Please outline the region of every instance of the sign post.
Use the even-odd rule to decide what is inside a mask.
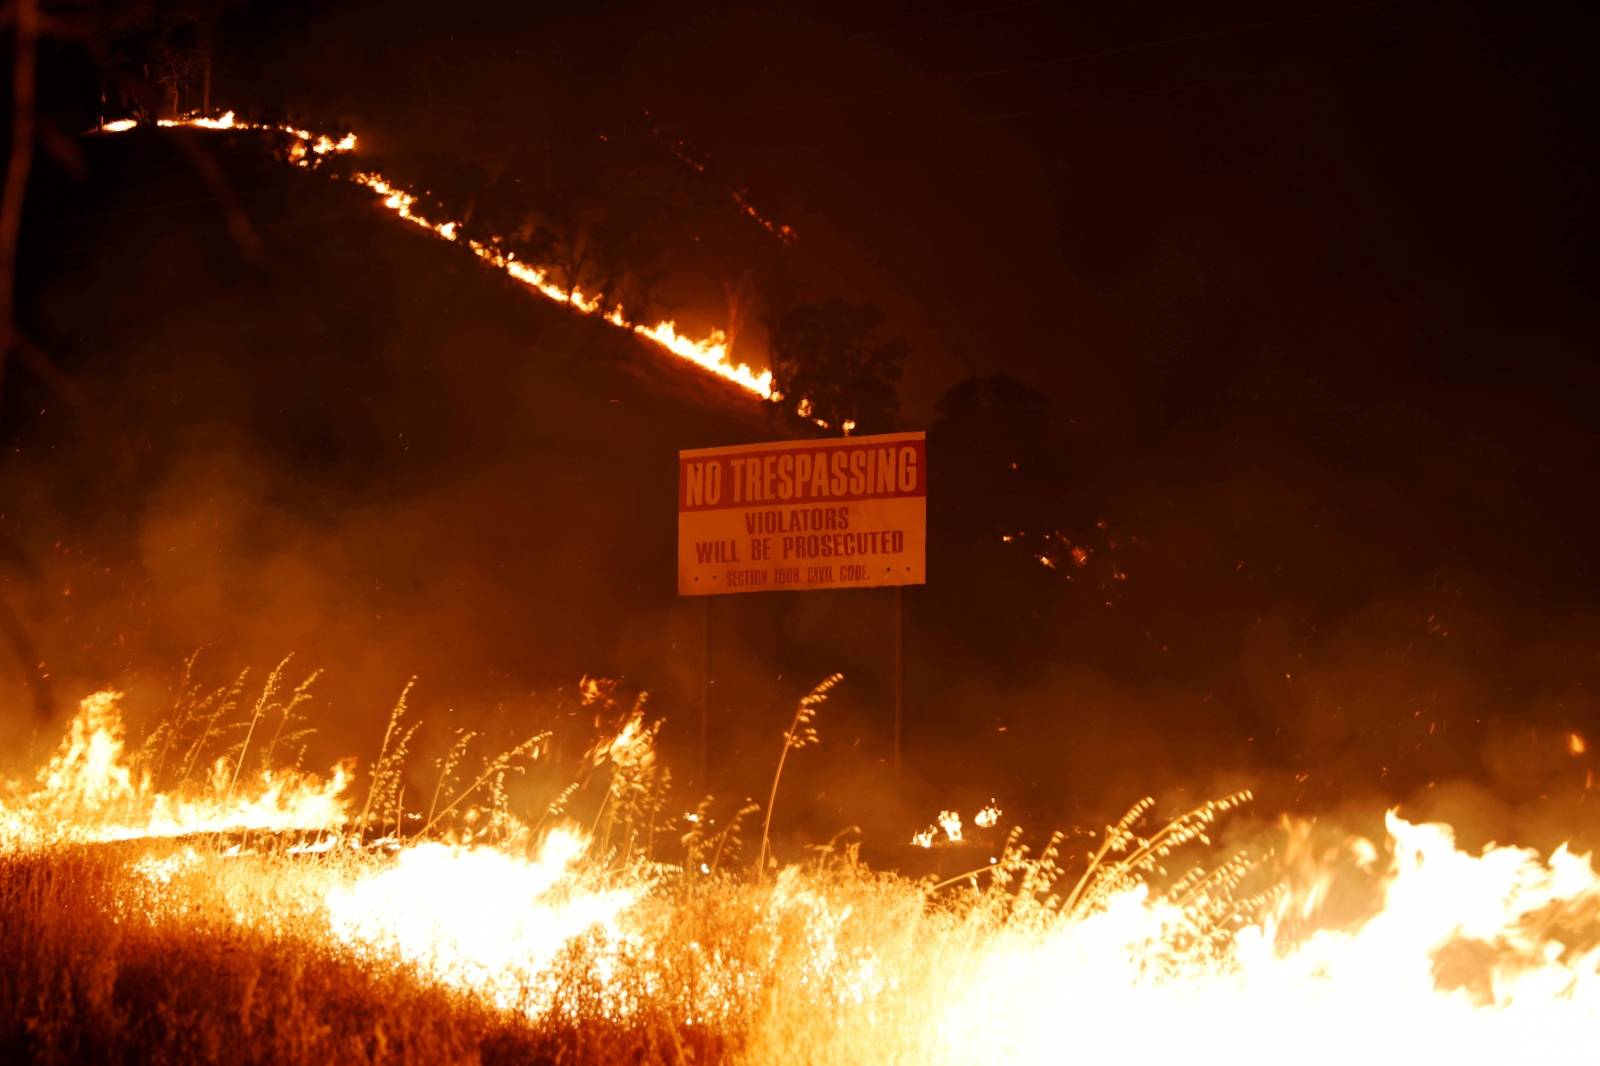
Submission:
[[[902,767],[904,663],[904,586],[895,586],[894,593],[893,725],[893,777],[897,793],[901,790]]]
[[[709,725],[711,694],[711,663],[712,631],[711,598],[705,598],[702,602],[702,656],[700,678],[700,689],[699,755],[697,784],[702,790],[706,789],[708,778]]]
[[[680,451],[679,456],[677,582],[682,597],[770,591],[889,587],[895,588],[893,675],[894,713],[894,772],[899,780],[903,726],[903,586],[926,583],[926,437],[922,431],[871,436],[789,441]],[[709,708],[710,614],[708,602],[703,623],[701,737],[702,779],[706,754]]]

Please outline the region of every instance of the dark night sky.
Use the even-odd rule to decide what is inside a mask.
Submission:
[[[1060,492],[1083,527],[1105,518],[1130,577],[1114,608],[1084,582],[1069,587],[1023,561],[983,561],[984,585],[944,577],[918,593],[925,741],[939,772],[987,782],[997,761],[1044,796],[1081,789],[1120,798],[1154,780],[1233,784],[1223,767],[1326,766],[1407,795],[1433,775],[1505,780],[1538,773],[1502,754],[1515,731],[1481,709],[1553,729],[1599,721],[1597,635],[1600,449],[1595,422],[1595,163],[1591,39],[1573,6],[1476,2],[1051,4],[1035,3],[670,7],[619,4],[567,9],[388,2],[237,4],[225,19],[215,98],[246,113],[288,112],[319,128],[349,123],[370,158],[475,174],[612,131],[655,127],[714,160],[714,174],[801,234],[794,253],[802,296],[877,302],[914,349],[903,392],[906,423],[926,426],[944,389],[972,374],[1010,373],[1053,397]],[[861,631],[858,603],[825,596],[792,606],[727,605],[729,630],[753,633],[741,699],[778,704],[850,655],[817,633]],[[469,559],[435,588],[461,630],[527,607]],[[1446,707],[1484,726],[1452,755],[1388,777],[1421,709]],[[629,653],[594,649],[669,693],[681,677],[650,677],[654,615],[640,610]],[[683,319],[711,321],[717,307],[710,283],[674,277]],[[608,587],[572,634],[602,634],[636,589]],[[634,428],[670,454],[674,413]],[[429,475],[440,485],[481,475],[442,457]],[[375,299],[360,287],[304,314],[337,317],[340,302]],[[689,445],[739,423],[708,413]],[[389,498],[374,491],[342,504],[381,514]],[[517,336],[510,317],[481,327],[502,341]],[[376,342],[352,328],[349,351]],[[478,548],[518,556],[512,541]],[[448,351],[462,334],[428,337]]]
[[[384,149],[483,159],[516,144],[553,142],[649,116],[714,159],[775,216],[796,225],[809,291],[878,301],[916,348],[904,392],[908,421],[924,424],[940,391],[967,374],[1006,371],[1044,389],[1085,434],[1085,448],[1122,455],[1198,454],[1243,436],[1338,477],[1363,476],[1378,458],[1443,518],[1475,491],[1500,519],[1528,487],[1545,502],[1508,528],[1463,533],[1462,554],[1475,560],[1503,545],[1597,532],[1590,502],[1564,488],[1592,476],[1584,407],[1592,389],[1595,152],[1581,22],[1557,5],[1432,3],[1059,5],[1042,3],[708,8],[694,13],[617,4],[579,15],[354,3],[314,16],[277,9],[241,15],[235,39],[256,42],[235,73],[240,96],[348,119]],[[1548,585],[1598,591],[1587,551],[1514,552]]]
[[[1587,314],[1583,298],[1593,278],[1593,146],[1581,97],[1586,63],[1569,13],[1536,5],[1453,3],[1064,5],[997,2],[993,5],[815,6],[784,12],[733,6],[693,14],[616,4],[580,17],[355,4],[309,19],[275,10],[250,64],[240,63],[241,94],[342,115],[413,150],[485,155],[514,142],[569,135],[650,115],[726,165],[764,205],[800,228],[818,288],[858,292],[888,304],[922,351],[910,392],[917,411],[959,374],[1002,367],[1146,431],[1193,404],[1195,388],[1228,389],[1231,367],[1277,358],[1357,374],[1405,358],[1425,371],[1505,367],[1516,341]]]

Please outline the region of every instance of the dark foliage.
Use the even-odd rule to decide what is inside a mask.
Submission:
[[[821,305],[801,305],[786,313],[772,335],[772,366],[776,388],[785,396],[803,396],[810,400],[810,414],[835,428],[854,422],[854,432],[880,431],[891,427],[898,409],[897,389],[909,349],[902,340],[882,338],[877,331],[884,315],[874,306],[852,305],[836,298]]]

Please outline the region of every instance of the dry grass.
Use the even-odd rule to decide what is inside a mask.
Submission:
[[[388,964],[354,956],[333,938],[315,912],[300,906],[317,886],[355,873],[348,863],[334,870],[326,860],[299,861],[282,856],[240,861],[215,854],[164,886],[134,872],[152,853],[140,844],[78,846],[0,858],[0,1038],[0,1062],[127,1062],[308,1063],[346,1062],[709,1061],[720,1057],[720,1040],[690,1027],[663,1025],[648,1015],[627,1022],[570,1018],[541,1023],[491,1008],[397,962]]]
[[[658,876],[654,889],[628,912],[629,941],[621,946],[600,936],[573,938],[545,972],[555,1006],[533,1017],[495,1008],[429,968],[340,942],[319,903],[329,889],[388,866],[388,859],[367,855],[228,854],[218,843],[201,853],[191,843],[168,842],[156,850],[142,843],[68,847],[0,858],[0,1058],[6,1061],[363,1062],[493,1062],[562,1060],[584,1062],[929,1062],[949,1053],[949,1035],[930,1023],[932,1008],[964,995],[999,942],[1031,943],[1060,919],[1058,895],[1029,896],[995,884],[934,893],[929,885],[867,870],[844,858],[785,870],[763,885],[748,876]],[[450,886],[463,909],[480,906],[472,883]],[[162,860],[177,868],[163,882]]]
[[[152,840],[0,847],[0,1060],[48,1062],[901,1062],[984,1057],[986,1035],[940,1022],[937,1007],[971,997],[998,953],[1100,912],[1115,895],[1147,879],[1239,798],[1208,805],[1146,838],[1137,829],[1144,805],[1108,832],[1101,850],[1070,875],[1053,839],[1035,856],[1013,834],[990,866],[940,885],[865,869],[852,848],[818,847],[814,859],[770,874],[765,868],[770,805],[756,856],[742,854],[740,832],[756,809],[746,806],[717,826],[710,799],[692,817],[668,818],[668,775],[654,763],[653,730],[638,705],[610,716],[618,725],[585,754],[568,787],[521,820],[510,812],[503,778],[519,764],[506,754],[484,759],[481,772],[465,768],[461,746],[443,759],[426,822],[438,832],[463,796],[480,793],[483,814],[452,830],[450,846],[403,836],[395,755],[412,736],[401,705],[392,720],[364,802],[339,832],[260,832]],[[190,753],[228,731],[216,707],[249,706],[243,738],[227,760],[229,790],[250,780],[237,769],[263,722],[277,729],[297,703],[275,672],[253,705],[232,685],[208,701],[187,700],[152,750]],[[1188,922],[1161,931],[1160,958],[1206,949],[1209,934],[1232,920],[1244,864],[1225,864],[1211,877],[1196,873],[1169,879]],[[620,893],[617,918],[585,919],[561,934],[547,957],[479,965],[471,936],[480,929],[521,946],[518,922],[565,918]],[[589,849],[571,868],[550,866],[540,849],[557,823],[578,827]],[[489,854],[515,878],[549,866],[552,884],[511,894],[468,860]],[[353,933],[334,902],[393,882],[411,895],[361,897],[372,925]],[[781,752],[791,752],[833,679],[803,702]],[[429,855],[445,864],[442,879],[410,883],[407,861]],[[420,952],[406,930],[437,911],[446,915]],[[519,755],[541,755],[533,741]]]

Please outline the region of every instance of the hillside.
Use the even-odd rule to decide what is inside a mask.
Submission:
[[[480,721],[495,704],[568,688],[586,673],[624,677],[675,710],[698,688],[699,605],[677,602],[674,589],[675,451],[804,432],[749,396],[613,328],[536,298],[459,250],[393,221],[365,190],[287,168],[265,156],[248,135],[192,134],[198,167],[167,133],[84,139],[87,181],[74,185],[46,172],[37,179],[24,246],[31,334],[84,395],[76,410],[28,376],[8,398],[8,434],[19,447],[5,474],[6,526],[32,566],[26,615],[62,700],[86,685],[174,667],[197,645],[215,647],[213,669],[268,665],[292,650],[305,666],[327,667],[326,698],[364,741],[408,676],[420,675],[427,705],[460,707],[462,721]]]

